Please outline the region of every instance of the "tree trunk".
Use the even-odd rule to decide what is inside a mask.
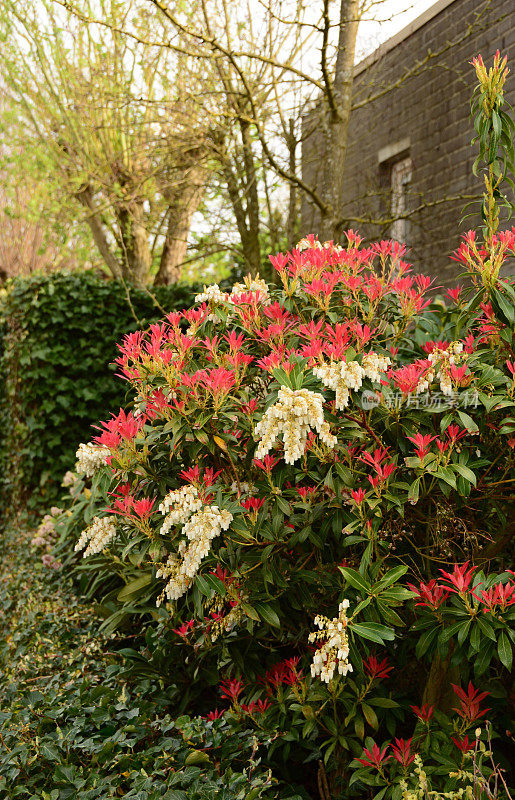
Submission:
[[[180,280],[182,265],[185,259],[192,217],[199,206],[201,201],[206,178],[206,172],[204,167],[199,164],[185,171],[182,187],[179,191],[179,195],[171,200],[166,236],[161,256],[159,268],[153,285],[169,285]]]
[[[343,184],[348,133],[351,110],[356,41],[359,23],[359,0],[341,0],[340,13],[338,49],[334,80],[326,100],[328,107],[325,116],[325,165],[323,173],[322,189],[323,197],[327,204],[328,210],[321,218],[320,240],[334,239],[336,242],[341,234],[341,218],[343,203]]]
[[[261,265],[261,253],[259,241],[259,228],[247,225],[247,214],[246,209],[243,204],[242,196],[238,179],[233,171],[230,163],[228,159],[224,158],[222,159],[223,168],[223,172],[227,186],[229,196],[235,216],[243,252],[243,256],[247,268],[252,275],[258,275]]]
[[[261,256],[260,237],[259,202],[256,169],[249,124],[246,120],[240,119],[240,127],[242,139],[243,159],[245,170],[245,186],[247,217],[248,223],[245,237],[242,241],[244,258],[252,275],[257,276],[261,269]]]
[[[288,214],[287,219],[287,243],[288,249],[292,249],[296,245],[298,230],[297,185],[291,180],[289,186]],[[287,144],[289,155],[289,171],[291,175],[296,175],[297,166],[296,163],[296,151],[297,143],[294,126],[294,120],[290,117],[289,124],[289,129],[287,139]]]
[[[451,682],[459,683],[459,668],[450,666],[453,651],[452,642],[448,652],[445,658],[441,657],[438,652],[435,653],[426,682],[422,699],[422,704],[426,704],[430,706],[434,706],[445,713],[449,713],[455,698],[452,691]]]
[[[110,246],[99,214],[95,208],[92,191],[89,186],[87,186],[76,194],[77,200],[87,209],[88,213],[86,221],[89,226],[92,233],[93,239],[106,265],[114,277],[118,279],[122,278],[122,268],[118,260],[112,251]]]
[[[246,237],[242,240],[243,250],[243,254],[247,268],[250,274],[255,277],[260,274],[262,264],[261,261],[261,250],[258,233],[255,229],[251,229]]]
[[[143,210],[141,202],[135,202],[119,207],[118,213],[123,259],[123,277],[137,286],[145,286],[149,279],[151,259],[147,230],[143,223]]]

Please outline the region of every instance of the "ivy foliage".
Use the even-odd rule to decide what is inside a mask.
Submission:
[[[0,458],[3,495],[12,507],[36,491],[37,497],[50,502],[55,495],[63,474],[74,461],[74,453],[79,443],[91,437],[90,425],[109,409],[124,404],[125,388],[114,376],[115,368],[112,363],[117,353],[116,344],[125,333],[144,327],[162,317],[164,313],[189,303],[195,292],[195,287],[178,285],[153,289],[152,293],[104,278],[95,273],[76,271],[22,277],[12,280],[0,301],[0,372],[2,388],[0,392]]]

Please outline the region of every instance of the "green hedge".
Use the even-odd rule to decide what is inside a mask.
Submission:
[[[50,275],[36,275],[12,280],[0,300],[0,478],[2,503],[7,510],[31,498],[48,503],[56,494],[63,474],[74,465],[77,443],[91,439],[91,424],[124,403],[125,383],[115,377],[115,367],[112,363],[117,354],[116,344],[126,332],[138,329],[162,318],[163,312],[189,305],[197,289],[190,286],[159,287],[150,293],[88,272],[60,272]]]

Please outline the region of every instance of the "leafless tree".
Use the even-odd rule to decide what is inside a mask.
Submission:
[[[146,285],[153,272],[157,284],[177,281],[185,257],[192,218],[201,203],[209,153],[208,129],[212,120],[200,117],[201,105],[192,98],[200,87],[185,66],[188,57],[166,48],[134,42],[118,31],[130,18],[133,28],[163,35],[163,26],[151,19],[134,3],[102,0],[94,6],[112,26],[89,24],[93,6],[86,0],[72,14],[57,4],[41,0],[30,11],[9,0],[3,4],[2,26],[9,36],[0,56],[5,89],[5,105],[11,110],[6,123],[13,144],[12,179],[20,179],[29,172],[53,189],[47,194],[49,216],[57,216],[63,204],[74,204],[76,214],[88,227],[101,258],[113,276]]]

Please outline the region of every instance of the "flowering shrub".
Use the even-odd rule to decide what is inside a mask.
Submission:
[[[270,747],[288,750],[290,742],[323,755],[328,764],[361,756],[367,737],[385,729],[399,735],[387,763],[403,777],[418,750],[406,748],[409,705],[439,704],[452,667],[470,662],[470,677],[482,675],[492,662],[495,673],[511,670],[515,589],[511,574],[501,570],[507,535],[506,510],[513,473],[513,353],[483,321],[483,311],[468,313],[465,298],[447,308],[429,298],[430,280],[409,274],[402,247],[389,241],[363,248],[356,234],[348,232],[346,247],[322,246],[311,237],[302,249],[272,258],[283,287],[265,294],[249,280],[245,292],[206,301],[143,332],[126,336],[117,364],[135,392],[133,406],[101,423],[92,443],[79,447],[77,471],[106,484],[105,503],[97,503],[75,547],[90,558],[97,585],[98,570],[111,572],[109,606],[118,595],[117,624],[136,613],[150,613],[159,623],[162,651],[178,655],[169,662],[177,685],[195,704],[218,670],[221,696],[236,719],[250,718],[259,728],[288,729],[288,737]],[[397,657],[381,647],[396,640],[400,667],[414,657],[432,662],[440,655],[446,677],[422,670],[416,683],[392,694],[387,679]],[[449,730],[462,743],[468,727],[455,729],[440,710],[436,737]],[[452,337],[465,312],[468,321],[459,340]],[[461,760],[461,747],[446,735],[447,746]],[[364,763],[355,773],[355,781],[368,782]],[[124,580],[113,596],[112,575]]]
[[[497,277],[515,248],[514,229],[488,235],[480,244],[470,232],[455,256],[468,270],[469,287],[450,290],[444,303],[429,276],[412,275],[403,244],[387,241],[364,246],[358,234],[348,230],[341,246],[308,237],[292,252],[271,256],[280,288],[249,278],[229,292],[208,286],[191,309],[169,313],[161,323],[124,337],[116,365],[132,392],[131,405],[100,423],[92,442],[79,448],[77,472],[93,477],[92,491],[79,475],[72,488],[75,501],[60,520],[63,552],[72,531],[86,557],[80,568],[85,588],[98,596],[109,627],[129,625],[145,637],[145,649],[133,655],[138,669],[154,671],[166,680],[179,707],[276,733],[267,756],[291,776],[300,762],[317,763],[317,785],[345,796],[374,787],[375,800],[415,797],[429,775],[433,792],[458,790],[467,751],[487,742],[487,729],[474,733],[485,712],[481,704],[488,695],[493,740],[510,726],[509,694],[515,629],[515,585],[512,560],[515,403],[513,280]],[[416,757],[419,780],[411,780]]]

